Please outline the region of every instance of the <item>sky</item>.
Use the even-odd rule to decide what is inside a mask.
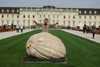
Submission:
[[[57,7],[70,8],[100,8],[100,0],[0,0],[0,7],[22,7],[20,6],[25,7],[42,7],[46,5],[51,5]]]

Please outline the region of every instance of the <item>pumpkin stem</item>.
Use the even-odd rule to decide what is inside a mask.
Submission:
[[[31,41],[30,43],[29,43],[27,48],[30,48],[32,45]]]

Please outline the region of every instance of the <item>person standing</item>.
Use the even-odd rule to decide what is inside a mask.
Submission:
[[[21,33],[23,33],[23,25],[21,23],[20,30],[21,28]]]
[[[94,39],[95,34],[97,30],[95,26],[96,25],[93,25],[92,30],[92,38]]]
[[[17,23],[16,28],[16,32],[19,32],[19,25]]]
[[[36,23],[38,22],[34,21],[35,24],[42,27],[42,32],[49,32],[50,25],[51,26],[56,26],[54,25],[58,24],[58,22],[54,24],[50,24],[48,23],[48,19],[46,17],[44,20],[44,23]]]
[[[84,34],[86,31],[86,24],[84,24],[83,31]]]

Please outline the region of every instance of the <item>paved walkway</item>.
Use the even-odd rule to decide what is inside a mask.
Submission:
[[[100,35],[96,34],[93,40],[92,38],[92,34],[90,33],[86,34],[85,32],[85,34],[82,32],[73,30],[63,29],[62,30],[64,31],[78,36],[88,39],[92,41],[94,41],[98,43],[100,43]]]
[[[21,33],[19,30],[19,33],[15,31],[2,32],[0,32],[0,40],[6,38],[13,36],[25,33],[31,31],[33,31],[33,29],[27,29],[23,30],[23,33]]]
[[[92,39],[92,34],[91,33],[87,34],[83,34],[83,32],[73,30],[63,29],[62,30],[75,35],[88,39],[96,42],[100,43],[100,35],[98,35],[96,34],[94,39]],[[25,33],[30,31],[34,31],[31,29],[26,29],[22,31],[24,32],[22,33],[21,32],[17,33],[16,31],[4,32],[0,32],[0,40],[6,38],[13,36]]]

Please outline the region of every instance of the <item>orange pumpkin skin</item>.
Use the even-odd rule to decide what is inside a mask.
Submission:
[[[29,56],[31,56],[42,59],[58,58],[61,58],[65,56],[66,54],[66,49],[64,45],[60,39],[53,35],[49,33],[45,32],[41,32],[41,33],[36,34],[30,37],[28,41],[27,42],[26,47],[26,51]]]

